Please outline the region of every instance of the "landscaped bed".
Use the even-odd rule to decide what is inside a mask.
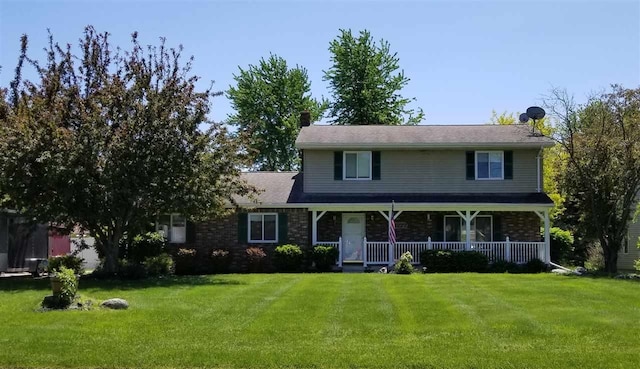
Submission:
[[[97,299],[121,297],[129,301],[131,309],[120,311],[107,310],[35,312],[43,296],[50,293],[48,280],[0,280],[0,367],[207,367],[238,368],[286,367],[341,368],[355,367],[400,368],[635,368],[640,361],[638,325],[640,321],[640,282],[600,278],[582,278],[549,275],[469,274],[392,275],[372,274],[249,274],[202,277],[177,277],[160,280],[106,282],[81,280],[79,293]]]

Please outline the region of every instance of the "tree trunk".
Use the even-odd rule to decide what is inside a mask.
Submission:
[[[614,274],[617,273],[617,266],[618,252],[613,248],[611,244],[602,245],[605,267],[605,271],[610,274]]]
[[[118,268],[118,251],[117,242],[114,246],[113,242],[108,241],[103,245],[104,257],[103,270],[106,274],[113,275],[117,274]]]

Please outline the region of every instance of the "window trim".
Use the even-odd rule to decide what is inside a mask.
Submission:
[[[373,158],[372,151],[343,151],[343,180],[352,181],[365,181],[372,180],[373,176],[372,177],[373,171]],[[346,158],[347,154],[359,154],[361,153],[367,153],[369,156],[369,176],[366,178],[347,178],[346,173],[347,169],[347,165]],[[358,167],[356,167],[356,175],[357,177]],[[356,159],[356,165],[358,165],[357,162],[357,156]]]
[[[494,180],[492,181],[499,180],[504,180],[505,164],[504,151],[496,150],[486,150],[482,151],[475,151],[474,169],[475,175],[475,180]],[[489,177],[485,178],[478,177],[478,154],[485,154],[485,152],[489,156],[488,160],[489,165],[488,172]],[[491,177],[490,154],[500,153],[501,159],[501,177]]]
[[[460,215],[445,215],[443,225],[443,238],[444,242],[466,242],[466,239],[462,241],[462,232],[465,231],[466,233],[466,226],[462,223],[463,219]],[[447,217],[452,218],[458,218],[460,223],[460,241],[446,241],[446,233]],[[489,214],[480,214],[475,216],[472,220],[472,225],[476,226],[474,220],[479,217],[490,218],[491,229],[490,234],[490,241],[482,241],[472,240],[469,242],[493,242],[494,234],[494,228],[493,215]],[[471,230],[474,234],[478,231],[471,226]],[[467,237],[467,235],[464,236]]]
[[[444,216],[443,227],[443,238],[444,242],[465,242],[467,241],[462,241],[462,219],[463,218],[458,215],[446,215]],[[460,237],[460,241],[449,241],[445,238],[447,238],[447,229],[446,231],[447,223],[447,218],[458,218],[458,220],[460,224],[460,233],[461,231]]]
[[[278,213],[265,213],[259,212],[257,213],[248,213],[247,218],[247,242],[252,244],[261,243],[277,243],[279,238],[279,218]],[[275,218],[275,240],[264,240],[264,217],[268,215],[273,215]],[[262,228],[262,240],[251,240],[251,215],[257,215],[261,216]]]
[[[187,220],[185,216],[179,213],[172,213],[168,214],[163,214],[163,216],[169,216],[169,235],[165,234],[163,229],[163,235],[167,240],[168,243],[173,244],[183,244],[187,243]],[[177,241],[174,239],[173,224],[173,220],[174,216],[179,216],[184,218],[184,230],[185,236],[184,241]],[[159,216],[156,221],[156,227],[155,225],[156,232],[160,231],[159,227],[160,225],[159,220]]]

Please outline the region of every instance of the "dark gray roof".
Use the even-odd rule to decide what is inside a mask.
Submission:
[[[322,204],[389,203],[393,200],[397,203],[429,203],[438,204],[467,203],[490,204],[529,204],[552,205],[552,200],[544,193],[407,193],[350,194],[322,193],[303,193],[302,174],[295,172],[249,172],[242,175],[251,184],[263,190],[257,197],[258,203],[252,203],[246,198],[238,199],[238,204],[247,206],[252,204],[273,207],[286,206],[288,207],[307,204]]]
[[[296,146],[301,149],[318,148],[334,148],[408,147],[422,148],[431,147],[499,146],[504,147],[514,146],[518,147],[523,146],[536,147],[551,146],[555,143],[549,138],[538,133],[532,134],[530,125],[502,125],[484,124],[482,125],[427,125],[405,126],[348,126],[314,125],[302,128],[296,141]]]
[[[258,203],[279,205],[288,204],[291,196],[296,196],[302,192],[302,180],[301,175],[297,172],[244,172],[241,177],[248,182],[262,191],[256,196]],[[236,200],[240,204],[248,204],[253,203],[247,198],[241,198]]]

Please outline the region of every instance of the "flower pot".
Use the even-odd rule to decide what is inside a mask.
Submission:
[[[52,292],[55,297],[61,293],[62,283],[59,278],[55,276],[51,276],[50,279]]]

